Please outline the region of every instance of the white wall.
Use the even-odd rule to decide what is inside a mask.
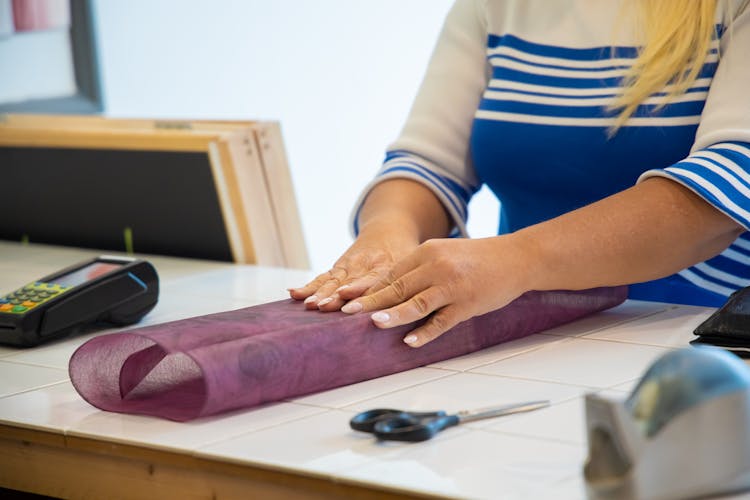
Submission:
[[[106,114],[113,116],[200,119],[272,119],[281,121],[313,269],[325,271],[351,242],[347,223],[351,207],[359,191],[377,171],[387,144],[396,137],[408,111],[451,0],[171,0],[99,0],[95,3]],[[496,204],[486,195],[477,202],[483,215],[469,221],[473,236],[493,234],[497,223]]]

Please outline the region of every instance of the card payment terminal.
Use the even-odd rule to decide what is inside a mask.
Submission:
[[[86,326],[103,321],[115,325],[127,325],[137,322],[156,305],[158,298],[158,276],[153,266],[145,260],[115,256],[102,256],[76,264],[28,284],[19,289],[0,297],[0,344],[29,347],[56,338],[77,332]]]

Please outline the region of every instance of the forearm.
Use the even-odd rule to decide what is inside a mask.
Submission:
[[[444,207],[434,194],[426,187],[416,182],[405,179],[392,179],[383,182],[374,187],[367,197],[359,215],[360,234],[365,236],[371,233],[391,233],[396,232],[406,238],[413,238],[417,244],[429,239],[448,236],[452,223]]]
[[[528,269],[529,289],[543,290],[562,289],[580,289],[642,282],[666,276],[718,254],[730,244],[745,229],[683,186],[664,178],[651,178],[629,189],[595,203],[546,222],[529,227],[512,235],[523,248]]]

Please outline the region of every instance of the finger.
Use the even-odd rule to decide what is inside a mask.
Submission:
[[[365,295],[370,295],[378,292],[390,286],[401,277],[419,269],[422,262],[419,252],[414,252],[395,264],[392,268],[380,273],[379,279],[374,282],[371,287],[364,292]]]
[[[383,328],[389,328],[411,323],[419,320],[448,304],[448,298],[441,287],[433,286],[415,295],[405,302],[399,304],[392,308],[378,311],[371,315],[376,326]]]
[[[320,287],[311,298],[309,297],[305,300],[305,304],[308,309],[321,308],[320,306],[324,306],[323,310],[333,310],[333,304],[338,303],[336,310],[345,302],[339,298],[335,291],[339,287],[341,282],[338,280],[329,280]]]
[[[373,285],[379,281],[386,272],[386,268],[380,268],[378,269],[374,269],[362,276],[342,285],[342,286],[335,290],[335,293],[345,300],[350,300],[360,296],[370,289]]]
[[[342,282],[348,274],[346,269],[341,267],[337,267],[319,275],[312,281],[303,287],[289,290],[291,297],[297,300],[303,300],[308,309],[313,309],[317,307],[319,300],[328,297]]]
[[[317,302],[316,307],[320,310],[326,312],[336,311],[340,309],[347,302],[342,298],[335,292],[327,297],[323,298]]]
[[[317,276],[311,281],[301,287],[289,288],[288,290],[292,299],[303,300],[310,296],[326,282],[329,276],[329,272],[327,272]]]
[[[376,311],[397,305],[407,301],[415,295],[431,286],[433,278],[432,273],[427,272],[423,269],[417,269],[402,276],[397,279],[393,279],[392,273],[388,272],[391,284],[377,292],[360,297],[346,304],[341,310],[347,313]]]
[[[372,286],[372,284],[378,281],[383,271],[372,270],[364,276],[357,278],[345,283],[337,288],[327,297],[322,299],[317,303],[317,307],[321,310],[326,312],[339,310],[346,303],[350,300],[358,297]],[[326,284],[316,296],[321,297],[326,290]]]
[[[452,305],[443,308],[435,313],[425,324],[409,333],[404,338],[404,342],[411,347],[420,347],[437,338],[452,328],[465,319],[460,313],[459,307]]]

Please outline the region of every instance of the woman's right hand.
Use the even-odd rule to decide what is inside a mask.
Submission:
[[[374,285],[392,268],[395,263],[414,250],[419,244],[418,237],[405,234],[403,230],[384,229],[371,226],[363,230],[354,242],[336,262],[331,269],[321,274],[302,287],[289,289],[290,296],[297,300],[303,300],[307,309],[319,309],[326,312],[338,310],[348,301],[362,295]]]

